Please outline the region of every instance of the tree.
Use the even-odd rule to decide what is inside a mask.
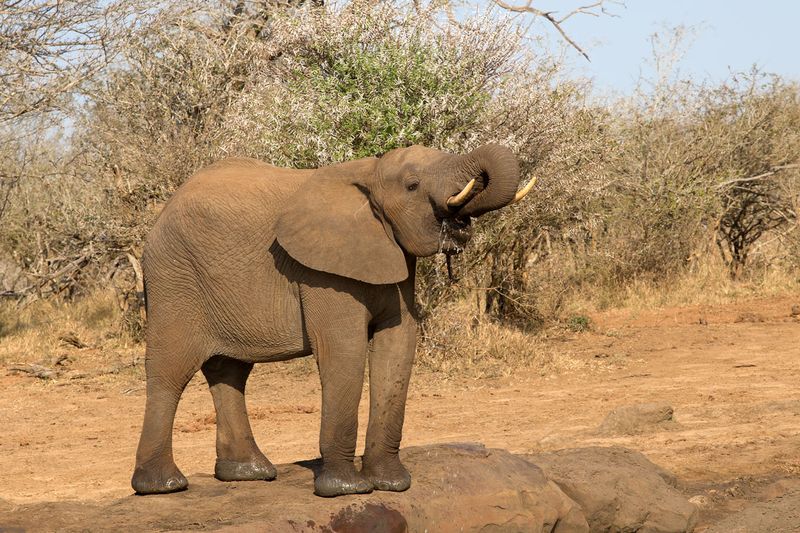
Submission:
[[[800,168],[800,164],[786,164],[774,167],[755,176],[731,179],[718,185],[722,199],[722,215],[719,220],[717,243],[724,259],[728,266],[731,277],[736,279],[741,276],[754,245],[766,234],[782,227],[796,223],[798,216],[791,198],[781,186],[781,182],[776,179],[777,175]]]
[[[2,149],[0,168],[0,219],[5,213],[14,191],[24,176],[41,171],[37,155],[42,153],[41,144],[64,119],[83,83],[95,76],[112,61],[139,18],[148,11],[145,0],[117,0],[108,2],[100,0],[3,0],[0,4],[0,145]]]
[[[129,34],[137,16],[147,12],[147,5],[136,0],[119,0],[108,2],[93,0],[44,1],[40,0],[4,0],[0,5],[0,100],[0,122],[7,122],[34,113],[45,113],[61,109],[69,103],[69,97],[79,88],[80,84],[98,72],[112,61],[124,37]]]

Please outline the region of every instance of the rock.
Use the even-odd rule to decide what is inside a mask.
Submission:
[[[668,428],[675,425],[673,414],[673,409],[670,405],[662,403],[644,403],[617,407],[609,413],[599,427],[600,432],[606,434],[633,434],[653,429],[657,427]]]
[[[737,316],[734,322],[737,323],[759,323],[764,322],[764,317],[758,313],[750,312],[743,312]]]
[[[31,286],[26,277],[26,272],[17,265],[15,261],[7,257],[0,257],[0,296],[5,296],[10,298],[19,297],[26,287]]]
[[[448,531],[476,531],[486,529],[500,531],[588,531],[588,526],[580,508],[553,483],[549,481],[539,467],[505,451],[487,449],[480,445],[411,447],[403,454],[410,468],[415,463],[420,463],[420,467],[412,472],[415,484],[407,493],[419,503],[409,503],[407,498],[397,494],[391,495],[397,504],[408,509],[423,508],[425,516],[418,522],[409,521],[409,530]]]
[[[764,503],[753,504],[739,512],[727,517],[710,528],[705,533],[739,533],[762,532],[800,532],[800,490],[796,490]]]
[[[800,479],[794,478],[784,478],[773,482],[762,489],[759,493],[759,500],[763,501],[767,501],[775,499],[795,490],[800,490]]]
[[[692,531],[698,519],[698,509],[674,488],[676,478],[650,461],[639,452],[618,447],[588,447],[524,456],[530,461],[540,467],[569,497],[580,505],[592,531],[627,532],[683,532]]]
[[[404,493],[375,492],[371,494],[327,499],[313,496],[313,471],[319,467],[318,460],[278,466],[278,479],[272,482],[219,482],[208,474],[190,475],[188,491],[168,495],[136,496],[105,502],[50,502],[22,505],[12,508],[0,506],[0,523],[4,528],[21,527],[25,529],[69,531],[100,530],[197,530],[245,531],[384,532],[429,531],[433,532],[508,531],[563,533],[588,533],[589,527],[579,506],[573,501],[535,465],[506,451],[462,444],[415,447],[401,450],[401,457],[413,475],[412,487]]]
[[[699,508],[705,508],[711,506],[712,502],[707,496],[703,495],[697,495],[688,499],[688,501]]]
[[[800,305],[796,304],[793,304],[790,311],[790,316],[795,317],[796,317],[800,316]]]

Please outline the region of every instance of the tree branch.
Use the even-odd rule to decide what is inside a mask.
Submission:
[[[791,164],[781,165],[773,167],[767,172],[757,175],[749,177],[731,179],[715,185],[716,190],[733,184],[749,182],[761,180],[769,177],[779,172],[779,171],[797,168],[800,168],[800,163],[793,163]]]
[[[615,3],[620,3],[613,0],[600,0],[588,5],[578,7],[559,19],[555,17],[555,11],[544,11],[532,6],[533,0],[529,0],[523,5],[513,5],[508,3],[504,0],[493,0],[494,4],[507,11],[518,13],[527,13],[547,20],[558,32],[564,40],[568,43],[588,61],[590,61],[588,54],[569,36],[561,25],[570,18],[576,15],[582,14],[597,17],[602,14],[611,16],[615,16],[606,10],[605,5],[608,1]],[[600,13],[595,12],[599,7]]]

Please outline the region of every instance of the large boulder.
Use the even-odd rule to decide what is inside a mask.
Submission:
[[[506,531],[557,532],[588,531],[588,526],[580,508],[553,483],[549,481],[540,468],[503,450],[489,449],[474,444],[414,447],[406,449],[402,455],[414,478],[414,484],[407,495],[387,494],[395,506],[409,516],[410,531]],[[419,512],[419,520],[412,518],[412,511]],[[411,467],[415,464],[421,465],[416,470]]]
[[[692,531],[698,519],[698,509],[674,488],[675,480],[673,476],[650,461],[639,452],[617,447],[589,447],[523,456],[543,470],[567,495],[581,506],[592,532],[607,532],[674,533]]]
[[[396,532],[415,531],[457,532],[464,531],[576,533],[590,530],[579,506],[569,498],[534,465],[522,458],[502,450],[487,449],[479,445],[437,445],[408,448],[400,452],[413,477],[412,487],[405,493],[374,492],[368,495],[324,499],[313,495],[313,471],[320,466],[317,461],[278,466],[279,478],[272,482],[220,482],[208,475],[189,475],[189,490],[177,494],[125,498],[107,502],[52,502],[11,507],[0,504],[0,528],[22,527],[26,530],[76,531],[93,530],[174,530],[273,531]]]

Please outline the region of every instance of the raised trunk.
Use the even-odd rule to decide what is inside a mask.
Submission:
[[[485,213],[508,205],[514,199],[520,180],[520,171],[517,159],[509,149],[497,144],[490,144],[479,147],[462,158],[463,170],[469,179],[477,178],[476,189],[477,193],[464,205],[458,211],[458,217],[468,216],[477,217]]]

